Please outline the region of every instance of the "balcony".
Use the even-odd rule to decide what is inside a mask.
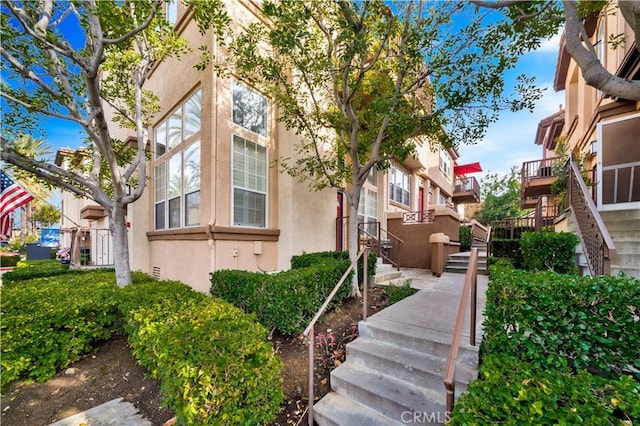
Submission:
[[[89,205],[81,209],[81,219],[96,220],[105,217],[106,215],[105,209],[101,206],[97,205]]]
[[[554,171],[554,164],[561,159],[557,157],[552,158],[527,162],[523,163],[521,175],[521,198],[523,206],[527,203],[527,199],[531,199],[529,204],[534,204],[533,199],[537,202],[537,198],[543,195],[551,194],[551,186],[557,177]]]
[[[480,202],[480,187],[478,181],[473,177],[456,177],[454,185],[454,190],[452,198],[454,203],[459,204],[471,204]]]

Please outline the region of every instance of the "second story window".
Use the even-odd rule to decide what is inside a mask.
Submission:
[[[451,166],[451,160],[449,156],[447,155],[446,151],[441,149],[440,154],[439,167],[443,174],[445,174],[447,178],[450,178]]]
[[[409,173],[401,166],[393,161],[389,170],[389,199],[399,203],[408,206],[410,205],[410,184]]]
[[[233,81],[233,122],[238,125],[261,136],[266,137],[268,129],[268,104],[266,98],[259,94],[240,82]]]

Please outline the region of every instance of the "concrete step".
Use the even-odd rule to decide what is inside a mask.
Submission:
[[[419,387],[393,377],[368,368],[357,363],[348,361],[331,372],[331,387],[337,394],[357,401],[361,404],[373,408],[378,412],[395,421],[401,422],[405,412],[415,412],[442,413],[441,417],[445,419],[445,393],[441,390],[437,391]]]
[[[431,330],[419,327],[378,318],[374,316],[365,321],[359,321],[359,335],[367,339],[382,341],[388,344],[395,345],[416,351],[428,354],[435,357],[447,358],[449,354],[449,350],[452,337],[451,333],[437,330]],[[473,365],[474,359],[477,366],[478,346],[470,346],[468,343],[468,337],[465,337],[463,332],[462,342],[460,346],[458,358],[461,362]],[[480,344],[479,331],[476,339]]]
[[[640,241],[626,241],[618,240],[614,242],[616,250],[616,253],[619,253],[640,256]]]
[[[608,230],[611,237],[614,242],[617,241],[640,241],[640,230],[612,230],[607,227]]]
[[[613,264],[611,266],[611,275],[615,276],[619,274],[620,273],[624,273],[626,276],[635,278],[640,279],[640,269],[636,267],[628,267],[620,266]]]
[[[443,381],[446,370],[446,359],[437,357],[424,353],[364,338],[358,338],[347,345],[347,359],[405,381],[414,385],[444,391]],[[460,360],[456,365],[456,391],[464,391],[468,383],[477,378],[477,357],[474,365],[469,365]]]
[[[375,276],[374,277],[374,284],[378,284],[392,280],[396,280],[397,279],[402,278],[402,272],[393,270],[395,271],[391,271],[384,273],[377,272]]]
[[[367,426],[378,425],[382,426],[387,425],[392,426],[404,424],[391,419],[364,405],[358,403],[351,399],[338,394],[335,392],[330,392],[314,405],[314,419],[317,424],[321,426]]]
[[[629,220],[627,219],[636,220],[640,220],[640,210],[636,209],[631,209],[627,210],[607,211],[599,211],[600,215],[605,222],[612,221]]]
[[[621,253],[616,250],[616,255],[613,264],[617,266],[623,267],[640,268],[640,258],[637,254],[633,254]]]
[[[604,220],[606,226],[609,231],[640,231],[640,219],[617,219],[613,220]]]
[[[467,267],[465,267],[445,266],[444,272],[445,271],[446,272],[453,273],[466,274],[467,270]],[[488,269],[483,269],[479,268],[478,270],[478,274],[483,275],[488,275]]]

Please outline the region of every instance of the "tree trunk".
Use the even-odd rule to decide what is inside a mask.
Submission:
[[[359,250],[358,237],[358,208],[360,200],[360,193],[362,185],[356,185],[354,184],[347,193],[348,197],[349,210],[348,233],[348,237],[349,257],[352,263],[356,258]],[[362,297],[361,293],[359,289],[358,278],[358,268],[355,266],[351,290],[349,297]]]
[[[110,213],[110,230],[113,236],[114,252],[114,261],[117,286],[123,287],[131,284],[131,272],[129,260],[128,234],[126,220],[126,215],[127,207],[115,201],[113,207]]]

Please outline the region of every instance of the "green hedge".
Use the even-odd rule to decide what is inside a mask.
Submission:
[[[490,243],[491,245],[491,254],[493,257],[506,258],[511,259],[514,267],[519,268],[523,267],[523,259],[521,249],[520,240],[506,239],[492,239]]]
[[[470,251],[471,246],[472,242],[472,228],[469,226],[463,226],[465,225],[459,227],[459,232],[460,252],[465,252]]]
[[[575,234],[562,232],[558,233],[545,231],[543,232],[526,232],[522,234],[520,241],[524,269],[533,270],[551,270],[561,274],[570,273],[577,273],[577,269],[575,259],[575,248],[579,241],[578,237]]]
[[[0,255],[0,266],[3,267],[12,267],[17,265],[21,258],[21,255],[18,253],[13,253],[1,252]]]
[[[175,410],[179,424],[220,425],[253,424],[267,424],[274,420],[284,397],[280,374],[282,363],[267,340],[267,330],[258,323],[253,315],[247,315],[237,308],[219,299],[215,299],[194,291],[185,285],[177,282],[156,282],[131,285],[123,289],[127,299],[133,301],[124,305],[125,323],[133,353],[142,365],[148,369],[153,377],[161,381],[166,405]]]
[[[561,275],[551,272],[532,272],[503,268],[499,273],[493,274],[487,293],[483,345],[487,353],[501,352],[542,368],[587,368],[605,371],[621,371],[631,364],[640,367],[640,320],[640,283],[637,279],[607,276],[591,277],[579,277],[571,275]]]
[[[327,251],[323,252],[305,253],[291,257],[291,269],[299,269],[315,265],[322,262],[327,259],[342,260],[349,260],[349,251]],[[370,251],[368,261],[368,269],[370,277],[375,276],[377,264],[377,255],[374,251]],[[359,282],[362,283],[363,277],[363,273],[364,262],[362,257],[358,262],[358,272]]]
[[[559,373],[555,371],[533,370],[529,364],[504,355],[493,355],[484,357],[480,372],[480,379],[473,382],[467,387],[466,393],[462,394],[455,405],[451,422],[447,425],[476,425],[495,424],[518,425],[573,425],[577,424],[594,425],[623,425],[622,420],[640,420],[640,383],[629,376],[623,376],[617,379],[607,379],[592,375],[581,369],[575,374]]]
[[[51,277],[61,275],[85,275],[93,273],[95,271],[111,272],[114,270],[107,268],[96,270],[97,269],[89,270],[69,269],[68,265],[63,265],[54,260],[34,260],[30,261],[22,261],[18,263],[17,267],[2,275],[3,285],[40,278]]]
[[[322,304],[350,264],[348,260],[338,260],[331,258],[321,258],[317,264],[270,275],[243,271],[225,270],[217,271],[211,274],[211,294],[221,298],[249,312],[253,312],[262,323],[269,328],[275,328],[286,334],[302,331]],[[350,285],[349,278],[340,289],[334,298],[331,306],[337,304],[349,294]]]
[[[0,326],[2,336],[1,355],[2,384],[3,386],[21,377],[26,377],[43,381],[53,376],[58,368],[63,368],[83,355],[92,351],[97,343],[110,337],[118,331],[119,312],[118,307],[119,299],[118,288],[112,273],[93,272],[89,275],[72,275],[61,277],[45,277],[23,282],[18,285],[3,286],[1,300],[2,322]]]

